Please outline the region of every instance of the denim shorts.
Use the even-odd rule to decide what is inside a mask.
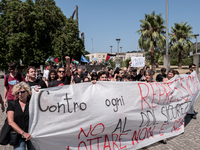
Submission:
[[[19,140],[19,144],[16,146],[14,146],[14,150],[26,150],[26,144],[28,149],[29,150],[35,150],[35,149],[30,140],[26,141],[25,140],[25,139],[20,137]]]

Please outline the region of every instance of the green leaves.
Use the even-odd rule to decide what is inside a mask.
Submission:
[[[139,46],[140,48],[146,50],[150,50],[152,54],[151,55],[152,58],[151,59],[152,66],[154,69],[154,48],[159,48],[161,51],[164,47],[165,45],[165,37],[163,34],[165,33],[164,29],[165,29],[164,23],[164,19],[162,18],[161,14],[156,15],[154,11],[150,14],[145,14],[145,18],[144,20],[140,20],[141,24],[141,26],[140,24],[141,29],[137,31],[141,35],[139,41],[138,40]]]
[[[2,10],[2,14],[0,16],[0,49],[1,47],[0,59],[4,61],[0,64],[0,68],[3,69],[7,68],[7,63],[11,61],[19,62],[19,60],[22,60],[24,66],[40,63],[44,63],[49,56],[58,57],[60,58],[66,55],[75,56],[74,59],[79,59],[78,57],[82,55],[84,51],[84,45],[83,41],[79,37],[79,32],[76,20],[67,19],[62,12],[59,7],[56,6],[54,0],[35,0],[35,3],[31,0],[27,0],[23,2],[19,0],[4,0],[0,2],[0,10]]]
[[[193,49],[193,43],[189,40],[192,38],[193,38],[192,32],[191,30],[192,28],[189,24],[188,26],[186,21],[186,23],[180,22],[182,23],[176,23],[175,22],[174,27],[171,27],[172,31],[171,30],[172,34],[170,34],[170,48],[172,53],[177,52],[179,52],[178,63],[179,61],[179,67],[181,67],[182,57],[182,51],[184,51],[188,53]]]

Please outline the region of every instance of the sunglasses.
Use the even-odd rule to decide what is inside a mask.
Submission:
[[[60,73],[65,73],[65,71],[57,71]]]
[[[19,93],[23,94],[24,93],[27,91],[19,91],[21,92],[16,92],[16,95],[19,95]]]

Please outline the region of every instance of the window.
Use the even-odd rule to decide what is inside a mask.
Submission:
[[[99,58],[101,58],[101,55],[99,55]]]
[[[94,58],[94,55],[92,55],[92,58]]]
[[[103,55],[103,58],[105,58],[105,55]]]

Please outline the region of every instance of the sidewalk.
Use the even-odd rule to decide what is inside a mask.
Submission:
[[[200,96],[199,96],[196,101],[194,105],[194,108],[196,112],[199,113],[199,114],[197,114],[197,119],[191,119],[188,115],[187,117],[186,115],[185,122],[186,125],[184,134],[167,139],[167,144],[163,144],[158,142],[147,147],[150,150],[200,150],[200,112]],[[5,113],[0,112],[0,130],[4,122],[4,121],[6,117],[6,113],[4,112]],[[0,79],[0,93],[2,96],[3,98],[3,93],[4,89],[3,84],[4,79]],[[9,146],[0,146],[0,150],[11,150],[14,148],[12,147],[8,145]],[[199,77],[200,80],[200,74],[198,77]]]

